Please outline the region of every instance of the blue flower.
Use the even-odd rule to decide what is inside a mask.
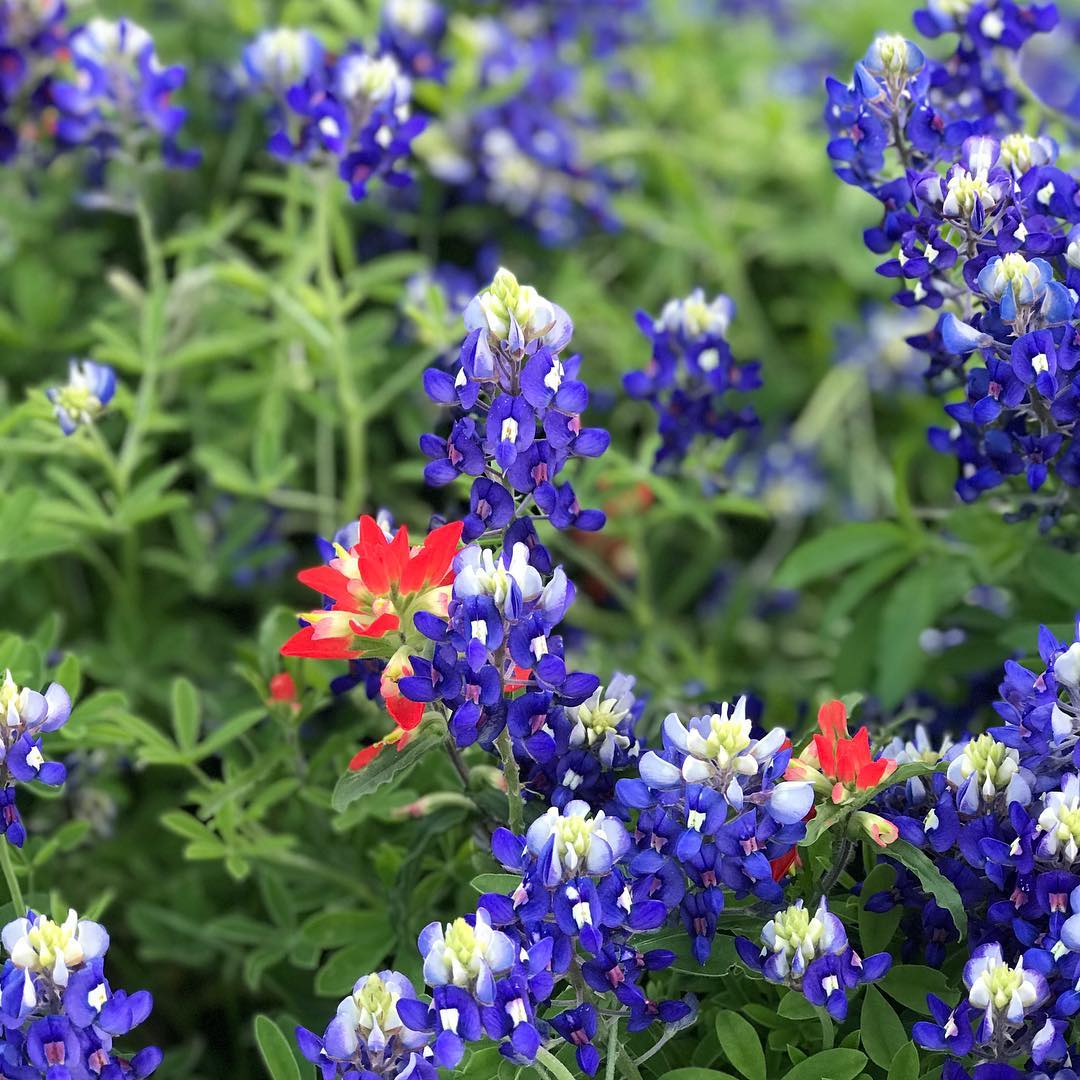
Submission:
[[[105,157],[122,149],[127,153],[137,151],[148,136],[161,141],[162,159],[169,167],[188,168],[200,162],[200,153],[180,148],[177,138],[187,116],[186,110],[174,104],[171,96],[182,87],[187,75],[183,66],[163,66],[158,58],[152,37],[144,28],[126,17],[112,21],[96,17],[72,33],[69,46],[76,76],[73,82],[58,81],[52,85],[52,97],[60,112],[56,135],[63,146],[91,146]]]
[[[967,1000],[962,1001],[956,1008],[951,1007],[933,994],[927,994],[927,1002],[934,1021],[917,1021],[912,1030],[912,1037],[919,1045],[931,1050],[944,1051],[957,1057],[964,1057],[971,1051],[974,1041],[971,1025],[971,1007]]]
[[[317,38],[308,31],[281,28],[263,32],[245,48],[244,65],[250,77],[249,92],[268,94],[272,99],[269,115],[272,129],[267,148],[280,159],[310,162],[316,167],[334,168],[357,202],[365,197],[372,182],[379,179],[393,187],[407,186],[412,179],[404,163],[414,140],[425,127],[424,117],[412,113],[412,84],[393,52],[385,48],[372,52],[355,45],[335,57],[328,55]]]
[[[538,859],[542,881],[549,887],[583,873],[605,875],[627,852],[631,844],[625,828],[617,819],[608,817],[601,811],[593,815],[588,804],[574,800],[561,811],[553,806],[530,826],[526,838],[528,851]]]
[[[463,988],[451,984],[434,988],[431,1007],[418,1000],[403,1000],[398,1003],[398,1010],[404,1022],[416,1031],[433,1033],[434,1037],[431,1047],[432,1059],[439,1067],[453,1069],[461,1062],[466,1043],[480,1039],[483,1033],[480,1010],[474,998]],[[427,1076],[422,1074],[416,1080],[427,1080]],[[431,1080],[438,1075],[432,1069]],[[412,1060],[420,1060],[414,1056]]]
[[[993,942],[974,949],[964,969],[963,980],[968,989],[968,1002],[983,1013],[978,1035],[980,1041],[987,1041],[1001,1025],[1016,1026],[1023,1024],[1025,1017],[1043,1003],[1049,994],[1046,980],[1037,971],[1025,969],[1022,960],[1012,967],[1005,962],[1000,944]]]
[[[244,68],[254,86],[282,96],[292,86],[302,82],[316,73],[323,61],[324,49],[318,38],[310,31],[285,27],[263,30],[243,50]]]
[[[597,1014],[594,1006],[588,1003],[584,1003],[551,1018],[551,1024],[567,1043],[575,1047],[575,1054],[578,1066],[585,1073],[590,1076],[595,1075],[600,1063],[600,1053],[592,1043],[597,1031]]]
[[[112,368],[89,360],[70,360],[69,365],[69,380],[65,386],[52,388],[47,391],[47,396],[54,406],[56,416],[65,435],[72,434],[78,426],[91,424],[97,420],[114,396],[116,388],[116,377]]]
[[[424,981],[433,988],[450,985],[469,990],[481,1005],[492,1005],[495,1000],[495,978],[511,969],[514,962],[515,952],[513,944],[505,934],[492,928],[490,915],[481,907],[473,917],[457,919],[445,927],[436,921],[430,924],[419,934],[418,945],[424,964]]]
[[[652,355],[647,368],[624,376],[624,387],[630,396],[648,400],[658,413],[662,442],[654,464],[682,460],[699,435],[726,441],[738,431],[758,424],[752,409],[735,410],[725,407],[727,393],[751,391],[761,385],[758,364],[739,365],[734,361],[726,337],[735,310],[731,299],[721,295],[708,302],[700,288],[684,299],[669,301],[655,321],[642,311],[637,315],[638,326],[651,343]]]
[[[149,1016],[153,1002],[146,990],[130,994],[111,986],[104,972],[104,957],[110,942],[104,928],[71,912],[61,925],[30,910],[24,918],[15,920],[3,928],[2,941],[10,956],[0,973],[0,1012],[4,1021],[0,1042],[0,1058],[13,1075],[49,1078],[99,1076],[106,1080],[141,1080],[155,1071],[163,1057],[156,1047],[146,1047],[127,1060],[116,1055],[112,1038],[126,1036]]]
[[[50,786],[59,786],[65,782],[66,770],[62,764],[46,761],[42,752],[42,734],[56,731],[66,723],[71,713],[71,700],[65,689],[58,683],[51,683],[43,695],[26,687],[20,689],[8,670],[0,687],[0,716],[4,719],[3,736],[0,740],[0,776],[4,785],[0,803],[3,808],[2,823],[4,833],[9,843],[21,847],[25,839],[25,832],[15,804],[14,780],[25,782],[37,780]]]

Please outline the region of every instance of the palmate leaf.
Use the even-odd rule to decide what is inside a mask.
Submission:
[[[332,795],[332,806],[337,811],[342,811],[355,801],[397,778],[401,778],[416,765],[425,754],[443,742],[447,732],[445,721],[437,714],[429,712],[403,749],[393,746],[386,747],[379,755],[360,770],[347,772],[339,778]]]

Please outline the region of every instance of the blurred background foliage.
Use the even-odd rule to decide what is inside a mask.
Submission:
[[[207,159],[198,170],[157,178],[151,199],[169,275],[154,408],[118,476],[86,440],[60,438],[41,390],[61,376],[68,355],[87,355],[116,366],[123,386],[101,432],[116,446],[130,436],[145,368],[145,280],[134,222],[79,199],[80,175],[64,160],[45,175],[0,175],[0,665],[33,687],[54,676],[80,697],[73,720],[60,734],[73,776],[60,798],[37,798],[27,815],[53,837],[22,861],[36,899],[49,884],[69,903],[110,920],[123,983],[155,992],[154,1039],[169,1049],[161,1077],[260,1076],[249,1019],[258,1010],[317,1026],[357,975],[390,959],[409,972],[419,926],[472,904],[471,878],[492,868],[465,803],[434,801],[417,820],[407,807],[421,795],[455,789],[450,765],[434,754],[401,785],[332,813],[328,794],[353,749],[385,731],[385,715],[359,692],[331,700],[326,665],[291,663],[299,702],[270,702],[267,686],[304,593],[293,572],[317,560],[314,538],[381,506],[414,528],[461,510],[461,490],[425,490],[416,438],[436,421],[420,390],[420,372],[461,340],[455,318],[435,309],[417,321],[402,310],[407,280],[431,265],[506,266],[571,312],[596,417],[613,431],[612,450],[575,480],[583,504],[608,507],[607,530],[557,547],[581,592],[570,619],[583,668],[634,673],[651,698],[645,723],[654,731],[666,711],[754,692],[772,722],[796,727],[823,696],[861,692],[886,723],[953,710],[980,723],[1003,658],[1031,651],[1039,621],[1061,629],[1072,618],[1080,583],[1076,555],[1026,522],[1007,525],[993,503],[956,510],[952,465],[926,447],[925,427],[939,421],[940,403],[913,381],[879,379],[906,356],[867,322],[890,290],[861,242],[876,206],[832,177],[820,122],[824,73],[846,73],[878,29],[907,29],[912,3],[842,0],[744,16],[710,0],[659,3],[658,30],[624,50],[629,90],[589,81],[611,120],[588,136],[587,154],[638,177],[614,198],[622,228],[551,249],[495,207],[449,206],[437,181],[424,177],[414,202],[376,197],[353,206],[337,184],[329,196],[266,157],[260,111],[246,104],[224,118],[211,90],[253,31],[280,21],[313,27],[338,44],[373,30],[378,12],[353,0],[121,0],[76,8],[134,17],[153,30],[161,56],[190,65],[186,100]],[[633,317],[697,286],[735,298],[734,355],[763,362],[760,438],[694,454],[680,476],[653,474],[653,413],[620,393],[620,376],[649,359]],[[721,1052],[712,1034],[662,1050],[655,1065],[710,1064]],[[776,1029],[775,992],[748,983],[747,1014]],[[493,1076],[499,1066],[479,1058],[472,1073]],[[672,974],[691,990],[701,975]]]

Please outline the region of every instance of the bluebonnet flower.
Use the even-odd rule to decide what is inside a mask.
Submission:
[[[664,721],[664,750],[643,753],[638,766],[639,778],[622,778],[616,785],[617,798],[628,808],[640,809],[634,835],[638,849],[629,863],[638,895],[649,896],[655,891],[680,910],[695,956],[701,964],[709,957],[726,888],[739,898],[752,894],[773,904],[781,901],[784,891],[774,878],[773,862],[787,856],[805,833],[804,819],[811,810],[815,793],[808,782],[783,780],[792,749],[780,727],[755,740],[743,698],[732,711],[725,704],[720,714],[694,718],[685,726],[674,713]]]
[[[5,0],[0,5],[0,146],[0,162],[12,162],[23,149],[50,149],[42,145],[51,139],[55,125],[50,116],[51,88],[69,32],[65,23],[66,7],[62,0]]]
[[[591,1003],[584,1003],[552,1017],[551,1023],[567,1043],[574,1046],[577,1063],[583,1072],[590,1076],[595,1075],[600,1063],[600,1055],[593,1043],[597,1030],[597,1011]]]
[[[447,17],[444,8],[435,0],[384,0],[381,12],[380,44],[384,50],[393,53],[411,75],[416,78],[441,79],[445,74],[447,59],[440,54],[447,28]]]
[[[761,438],[751,438],[745,447],[733,454],[725,469],[733,490],[759,500],[769,513],[782,520],[796,521],[812,515],[825,503],[828,493],[826,479],[813,446],[801,442],[787,434],[763,434]]]
[[[0,1056],[13,1075],[44,1078],[94,1076],[116,1080],[121,1077],[141,1080],[155,1071],[163,1057],[157,1047],[145,1047],[128,1060],[117,1056],[112,1040],[127,1035],[148,1017],[154,1004],[148,991],[129,993],[111,986],[104,972],[104,957],[109,945],[108,933],[97,923],[79,918],[73,909],[61,924],[31,910],[4,927],[0,937],[9,956],[0,972],[0,1018],[3,1022]]]
[[[459,918],[444,928],[439,922],[430,923],[421,933],[418,944],[424,963],[424,980],[432,987],[453,985],[473,992],[480,1004],[491,1005],[495,1000],[495,978],[512,968],[515,956],[512,942],[505,934],[492,928],[489,913],[481,907],[472,919]]]
[[[187,116],[186,110],[174,104],[171,96],[182,87],[187,74],[182,66],[162,66],[152,38],[144,28],[126,17],[114,21],[96,17],[72,32],[68,44],[74,71],[72,79],[56,78],[51,87],[51,96],[60,113],[56,134],[61,147],[91,147],[103,157],[120,154],[139,163],[147,159],[150,150],[160,145],[163,161],[168,167],[187,168],[199,163],[200,153],[181,148],[177,138]]]
[[[446,440],[430,433],[421,439],[421,448],[432,460],[424,472],[429,484],[442,485],[461,475],[475,476],[467,538],[474,539],[489,530],[499,532],[507,522],[507,495],[513,500],[512,517],[520,517],[527,504],[534,505],[557,528],[599,529],[605,521],[601,511],[581,509],[570,484],[556,479],[570,457],[599,457],[611,442],[606,430],[583,427],[580,419],[589,401],[587,386],[577,379],[580,357],[563,358],[574,328],[565,311],[541,297],[532,286],[520,285],[512,273],[500,268],[490,287],[475,296],[465,311],[466,337],[456,377],[434,367],[425,373],[424,384],[429,397],[460,412]],[[496,493],[493,482],[504,490]]]
[[[69,365],[69,379],[66,385],[49,389],[46,394],[54,406],[57,418],[65,435],[71,435],[80,425],[91,424],[100,416],[114,396],[116,388],[116,376],[112,368],[89,360],[70,360]]]
[[[850,946],[842,923],[829,909],[823,897],[816,912],[812,916],[801,900],[780,912],[763,927],[760,949],[746,938],[736,938],[739,955],[748,966],[758,971],[768,980],[800,991],[813,1004],[825,1007],[836,1020],[846,1019],[848,1008],[847,992],[862,984],[876,981],[888,973],[892,958],[885,952],[861,959]]]
[[[25,687],[19,688],[8,670],[0,687],[0,716],[4,720],[0,742],[0,771],[2,790],[0,801],[0,826],[8,843],[21,848],[26,834],[15,802],[15,782],[39,781],[49,786],[58,786],[64,783],[67,771],[62,764],[46,761],[42,752],[42,735],[57,730],[67,722],[71,711],[71,700],[65,689],[58,683],[52,683],[43,694]]]
[[[725,399],[729,392],[746,392],[761,386],[758,363],[736,364],[726,337],[734,312],[734,303],[723,294],[708,302],[700,288],[684,299],[670,301],[655,320],[642,311],[637,314],[638,326],[651,343],[652,354],[647,368],[624,376],[624,388],[633,397],[648,400],[658,412],[661,445],[656,454],[656,465],[683,459],[699,435],[722,441],[759,422],[752,408],[731,409]]]
[[[287,27],[278,27],[260,32],[243,50],[243,66],[253,88],[282,96],[293,86],[303,82],[314,75],[323,61],[324,49],[316,35],[306,30]]]
[[[1003,1024],[1018,1026],[1023,1023],[1028,1013],[1043,1003],[1048,995],[1047,983],[1038,971],[1025,970],[1022,961],[1012,967],[1004,961],[1000,944],[995,942],[978,947],[972,954],[964,969],[964,982],[968,989],[968,1002],[983,1013],[977,1035],[980,1041],[986,1041],[993,1036],[996,1027]]]
[[[386,970],[362,977],[355,983],[351,994],[340,1002],[335,1015],[322,1037],[302,1027],[296,1029],[297,1042],[305,1058],[318,1066],[323,1080],[339,1077],[376,1076],[383,1080],[435,1080],[437,1072],[422,1054],[429,1041],[428,1034],[410,1028],[397,1013],[401,1000],[411,1000],[416,996],[412,985],[406,977],[395,971]]]
[[[525,4],[518,17],[456,15],[451,24],[448,58],[460,80],[474,90],[482,104],[448,110],[417,141],[417,153],[455,198],[499,206],[534,227],[542,243],[556,245],[568,242],[589,227],[616,228],[616,221],[609,206],[612,192],[625,185],[617,171],[589,161],[587,135],[600,121],[594,106],[582,94],[581,55],[599,56],[601,70],[611,70],[607,56],[617,39],[610,31],[598,31],[589,45],[582,40],[591,34],[588,25],[612,11],[610,4],[554,5],[546,2]]]
[[[371,183],[378,179],[395,188],[412,183],[406,162],[413,139],[424,129],[424,118],[412,112],[412,84],[393,53],[380,48],[372,53],[357,45],[332,57],[310,31],[281,28],[262,32],[245,50],[244,59],[251,93],[271,96],[270,121],[273,128],[267,148],[283,160],[310,162],[316,168],[335,168],[354,200],[364,199]]]
[[[399,1005],[401,1016],[418,1030],[434,1036],[429,1056],[439,1067],[454,1068],[461,1059],[466,1043],[480,1038],[485,1031],[490,1038],[503,1042],[500,1049],[507,1057],[520,1062],[532,1062],[541,1043],[534,1010],[550,994],[552,979],[548,970],[552,954],[551,938],[529,943],[515,922],[514,909],[506,898],[489,895],[473,917],[459,918],[445,928],[433,922],[420,934],[419,947],[424,960],[424,978],[432,990],[431,1006],[414,998]],[[493,929],[489,906],[508,931]]]
[[[865,234],[868,247],[882,255],[898,247],[897,255],[880,264],[879,273],[904,280],[894,299],[903,306],[943,309],[936,330],[910,340],[930,355],[929,377],[952,371],[954,381],[966,381],[965,400],[945,406],[954,426],[929,430],[931,446],[958,459],[957,494],[969,502],[1016,476],[1024,476],[1029,492],[1050,491],[1036,499],[1020,495],[1008,519],[1018,520],[1039,512],[1041,529],[1058,521],[1070,487],[1080,484],[1080,452],[1072,433],[1079,412],[1072,377],[1080,356],[1080,336],[1074,320],[1078,282],[1066,254],[1076,222],[1076,178],[1057,166],[1057,146],[1047,135],[1032,136],[1019,129],[1021,99],[1006,69],[1016,62],[1007,58],[1058,23],[1055,6],[1004,2],[933,4],[915,17],[918,29],[931,36],[953,31],[960,35],[953,55],[944,61],[917,61],[918,47],[890,38],[875,44],[848,87],[830,80],[826,117],[834,137],[830,149],[842,178],[872,193],[885,208],[881,225]]]

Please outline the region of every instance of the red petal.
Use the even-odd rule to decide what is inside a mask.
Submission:
[[[405,526],[401,526],[390,543],[386,550],[384,559],[390,581],[395,584],[399,584],[405,571],[409,564],[411,551],[409,541],[408,531]]]
[[[824,735],[814,735],[813,741],[821,767],[822,774],[833,778],[836,774],[836,758],[834,750],[834,743]]]
[[[420,591],[429,579],[430,553],[423,549],[412,557],[404,568],[400,577],[399,588],[403,595]]]
[[[349,763],[349,769],[353,771],[358,771],[368,764],[378,756],[384,748],[384,744],[381,741],[373,745],[365,748],[356,753]]]
[[[841,739],[837,745],[837,765],[836,776],[843,783],[850,783],[855,781],[860,767],[864,762],[859,745],[854,739]]]
[[[362,515],[359,520],[359,537],[360,543],[378,550],[388,545],[387,537],[374,518],[368,515]]]
[[[846,708],[840,700],[833,700],[821,705],[818,716],[818,721],[821,731],[833,742],[848,735]]]
[[[364,585],[371,593],[377,596],[385,596],[389,592],[391,581],[387,568],[384,562],[382,549],[378,549],[368,545],[361,545],[357,550],[357,563],[359,572]]]
[[[789,852],[771,861],[772,877],[775,882],[779,882],[786,874],[798,857],[798,849],[793,847]]]
[[[317,639],[313,637],[315,628],[309,625],[302,628],[280,647],[280,654],[287,656],[295,656],[322,659],[352,659],[358,657],[359,653],[347,647],[346,639],[338,637],[328,637]]]
[[[880,759],[864,765],[858,770],[857,785],[859,789],[866,789],[876,787],[891,770],[888,769],[889,759]]]
[[[276,701],[292,702],[296,697],[296,687],[292,676],[286,672],[281,672],[274,675],[269,682],[269,689],[271,698]]]
[[[423,718],[424,708],[423,703],[412,701],[399,694],[386,699],[386,708],[401,729],[405,731],[411,731],[419,725]]]
[[[441,583],[449,571],[461,538],[463,522],[458,521],[447,524],[433,531],[424,542],[424,547],[429,555],[429,570],[427,582],[431,584]]]
[[[358,636],[376,638],[399,628],[401,619],[395,614],[387,613],[376,618],[365,628],[354,622],[349,625]]]
[[[297,576],[299,581],[320,593],[331,597],[337,602],[350,609],[354,607],[354,599],[348,590],[348,579],[336,570],[328,565],[322,565],[301,570]]]

